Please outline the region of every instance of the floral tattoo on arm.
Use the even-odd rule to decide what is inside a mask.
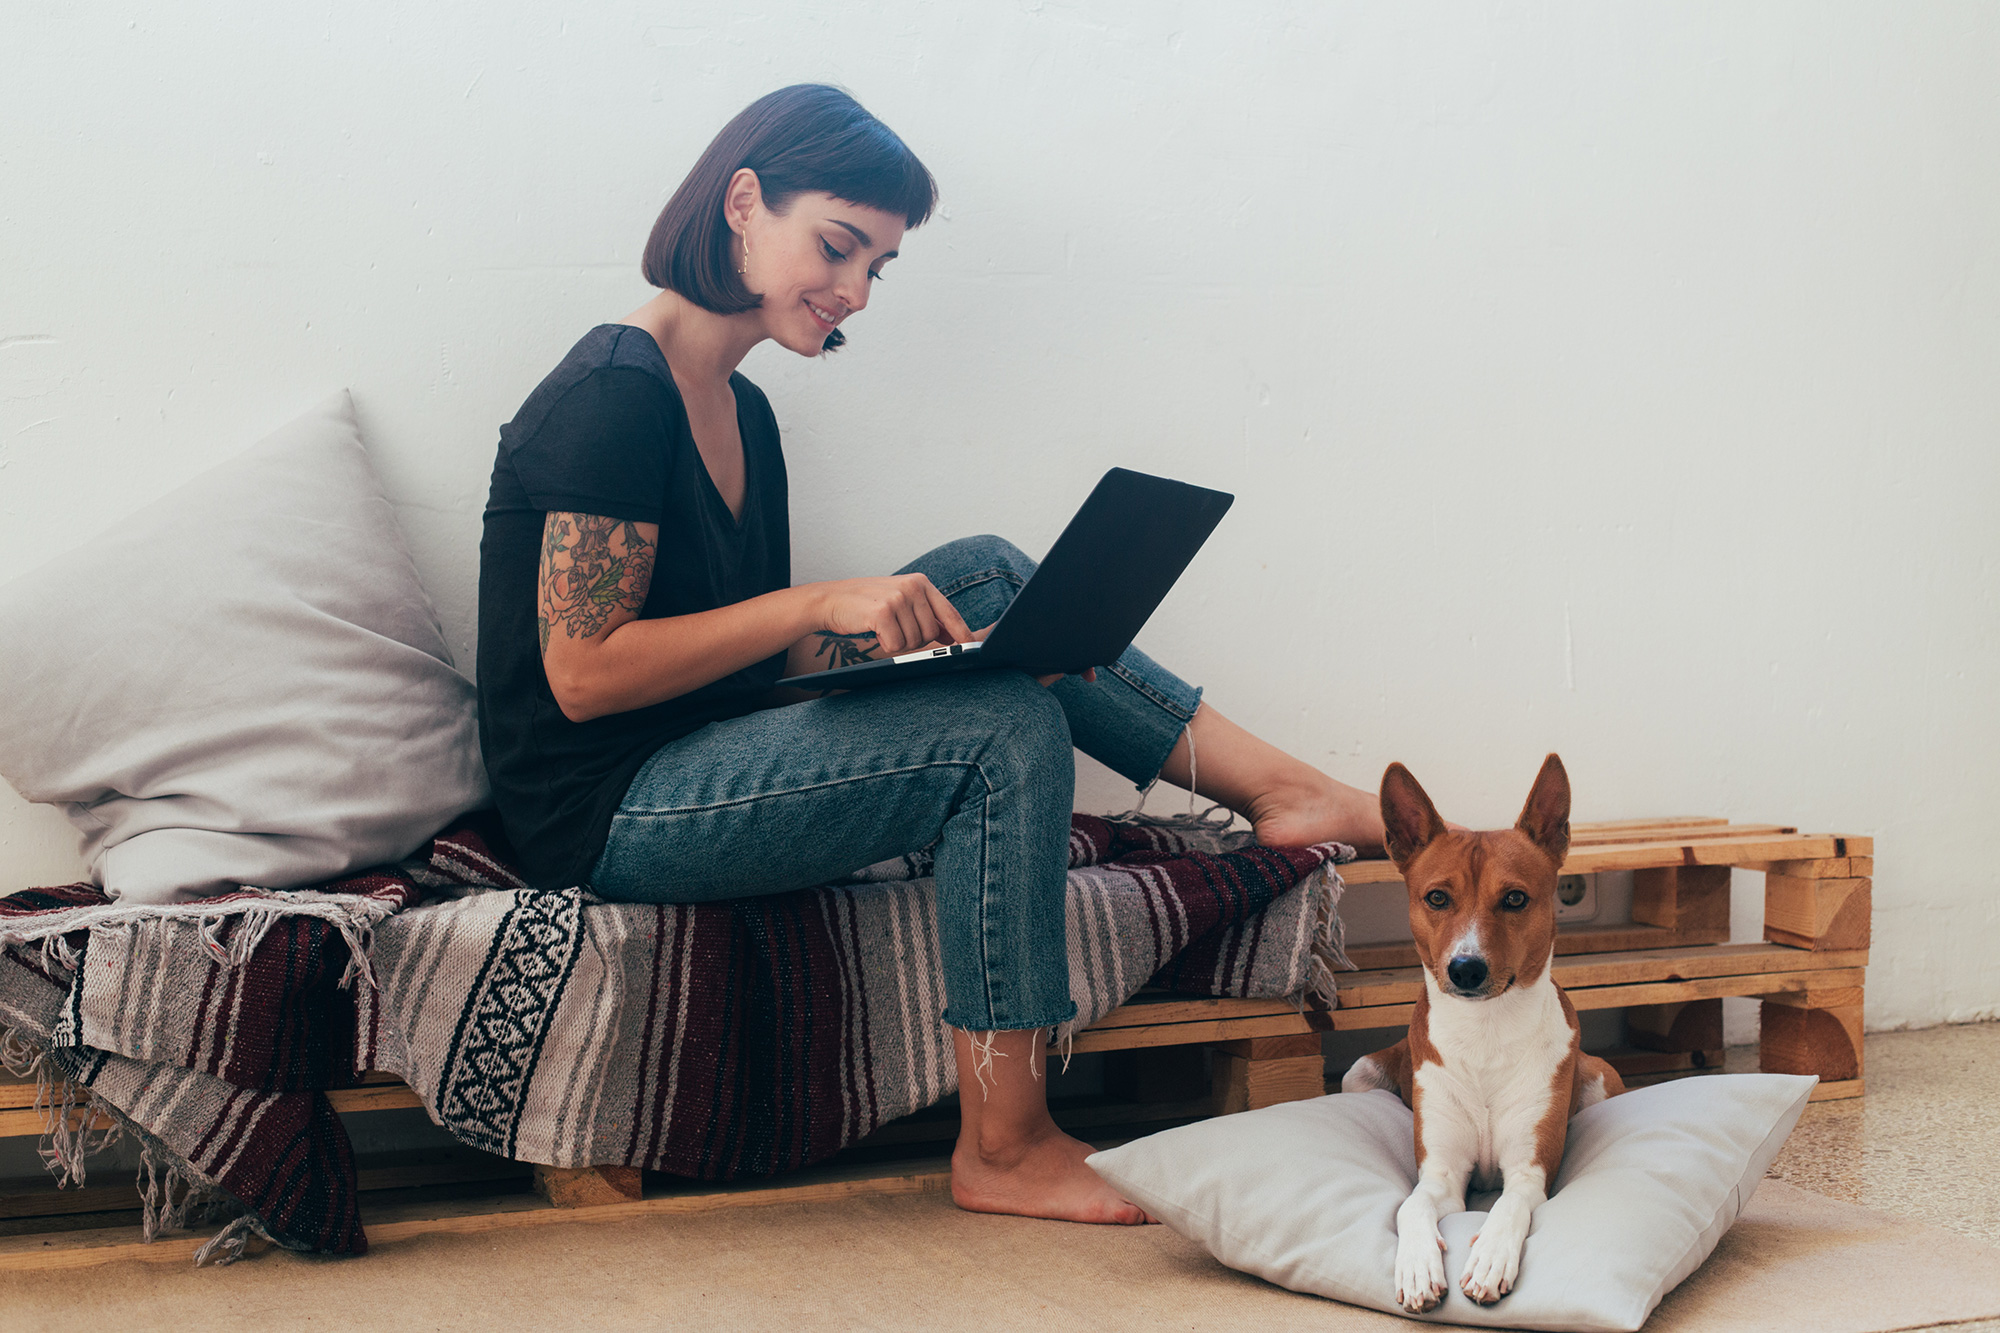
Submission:
[[[656,549],[634,522],[576,513],[550,512],[545,520],[538,588],[537,625],[541,651],[545,655],[554,630],[559,626],[567,639],[590,638],[601,633],[620,611],[637,615],[649,590]]]

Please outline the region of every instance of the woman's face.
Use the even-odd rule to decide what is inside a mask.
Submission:
[[[729,197],[746,287],[764,298],[758,312],[768,337],[800,355],[817,356],[834,328],[867,305],[870,287],[896,253],[905,229],[903,217],[845,201],[823,192],[806,192],[790,198],[782,215],[765,208],[760,195],[742,200],[734,187]],[[754,196],[755,176],[746,170],[738,176],[749,176]]]

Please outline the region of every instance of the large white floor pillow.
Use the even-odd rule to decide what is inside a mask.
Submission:
[[[344,392],[59,559],[0,588],[0,773],[29,800],[61,804],[80,831],[91,873],[112,896],[161,903],[243,885],[290,889],[409,854],[454,816],[486,801],[472,685],[454,669],[441,628],[362,443],[348,394]]]
[[[1573,1121],[1553,1195],[1535,1213],[1516,1288],[1491,1307],[1474,1304],[1455,1286],[1492,1194],[1468,1201],[1479,1208],[1442,1219],[1449,1287],[1446,1302],[1422,1318],[1441,1323],[1557,1330],[1637,1330],[1665,1294],[1697,1268],[1737,1218],[1802,1112],[1816,1078],[1753,1074],[1695,1077],[1635,1090],[1580,1112]],[[1416,1182],[1412,1114],[1393,1093],[1378,1090],[1289,1103],[1168,1130],[1091,1156],[1087,1162],[1129,1199],[1227,1264],[1288,1288],[1401,1314],[1395,1295],[1396,1212]]]

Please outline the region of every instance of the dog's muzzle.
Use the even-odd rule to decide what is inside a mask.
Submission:
[[[1483,991],[1491,977],[1486,959],[1473,955],[1458,955],[1449,960],[1446,969],[1447,978],[1454,991],[1462,998],[1485,998]]]

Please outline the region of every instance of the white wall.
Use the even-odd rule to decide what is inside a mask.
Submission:
[[[2000,1014],[2000,894],[1987,825],[2000,799],[1995,355],[2000,353],[2000,10],[1986,4],[1529,5],[724,3],[213,5],[42,2],[0,9],[0,570],[31,567],[347,384],[458,650],[471,657],[476,538],[496,429],[580,332],[639,303],[638,253],[657,208],[711,133],[752,96],[801,78],[842,82],[909,139],[943,182],[945,214],[911,238],[843,354],[817,364],[762,350],[749,363],[786,425],[800,578],[879,570],[948,535],[995,529],[1039,550],[1102,468],[1122,462],[1235,490],[1238,506],[1142,639],[1242,720],[1342,777],[1371,787],[1387,759],[1408,760],[1458,819],[1509,819],[1545,749],[1565,753],[1583,818],[1697,811],[1878,836],[1874,1026]],[[8,885],[75,873],[67,825],[0,790],[0,860]]]

